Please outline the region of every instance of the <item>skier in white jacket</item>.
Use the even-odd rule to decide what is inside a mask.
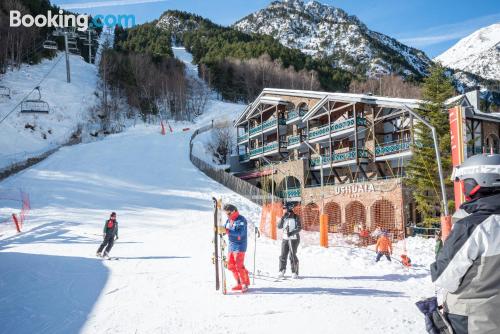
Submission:
[[[288,203],[283,206],[283,215],[278,225],[278,229],[283,229],[281,249],[281,254],[279,258],[279,278],[285,277],[284,276],[286,269],[288,254],[290,259],[292,275],[293,278],[298,278],[299,270],[299,261],[297,255],[297,249],[300,242],[300,237],[299,233],[302,228],[301,222],[299,216],[294,213],[294,204]]]

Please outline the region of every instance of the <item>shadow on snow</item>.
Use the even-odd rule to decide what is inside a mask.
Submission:
[[[64,256],[55,256],[9,252],[0,252],[0,284],[2,292],[0,298],[0,333],[77,333],[81,331],[93,307],[105,285],[109,274],[108,269],[99,261],[92,259]]]
[[[251,291],[252,294],[284,294],[282,295],[291,294],[325,294],[329,295],[352,296],[360,296],[383,297],[405,297],[404,293],[393,291],[389,291],[372,289],[360,288],[333,288],[311,287],[285,288],[273,287],[269,287],[265,288],[252,288]]]

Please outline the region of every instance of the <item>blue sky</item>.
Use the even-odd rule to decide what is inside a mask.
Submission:
[[[434,57],[445,51],[460,39],[478,29],[500,21],[500,0],[479,0],[473,1],[457,0],[323,0],[321,2],[343,9],[351,15],[355,15],[371,29],[393,37],[408,45],[418,48],[426,52],[430,57]],[[169,9],[177,9],[195,13],[223,25],[229,25],[249,14],[268,5],[272,1],[266,0],[126,0],[52,0],[56,5],[66,5],[74,11],[94,14],[135,14],[137,24],[157,19],[165,11]]]

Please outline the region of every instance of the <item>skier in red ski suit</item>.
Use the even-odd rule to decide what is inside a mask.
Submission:
[[[245,254],[247,247],[247,220],[240,214],[235,206],[231,204],[227,204],[223,208],[228,217],[225,226],[227,232],[229,243],[228,268],[232,273],[237,283],[238,284],[231,289],[234,291],[241,291],[243,292],[247,290],[250,283],[248,272],[244,265]]]

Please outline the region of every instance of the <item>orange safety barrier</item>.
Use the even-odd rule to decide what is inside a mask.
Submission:
[[[326,214],[321,214],[320,217],[320,246],[324,247],[328,247],[328,215]]]
[[[446,240],[451,231],[452,223],[452,217],[450,216],[442,216],[441,219],[441,225],[442,237],[441,237],[443,242]]]

